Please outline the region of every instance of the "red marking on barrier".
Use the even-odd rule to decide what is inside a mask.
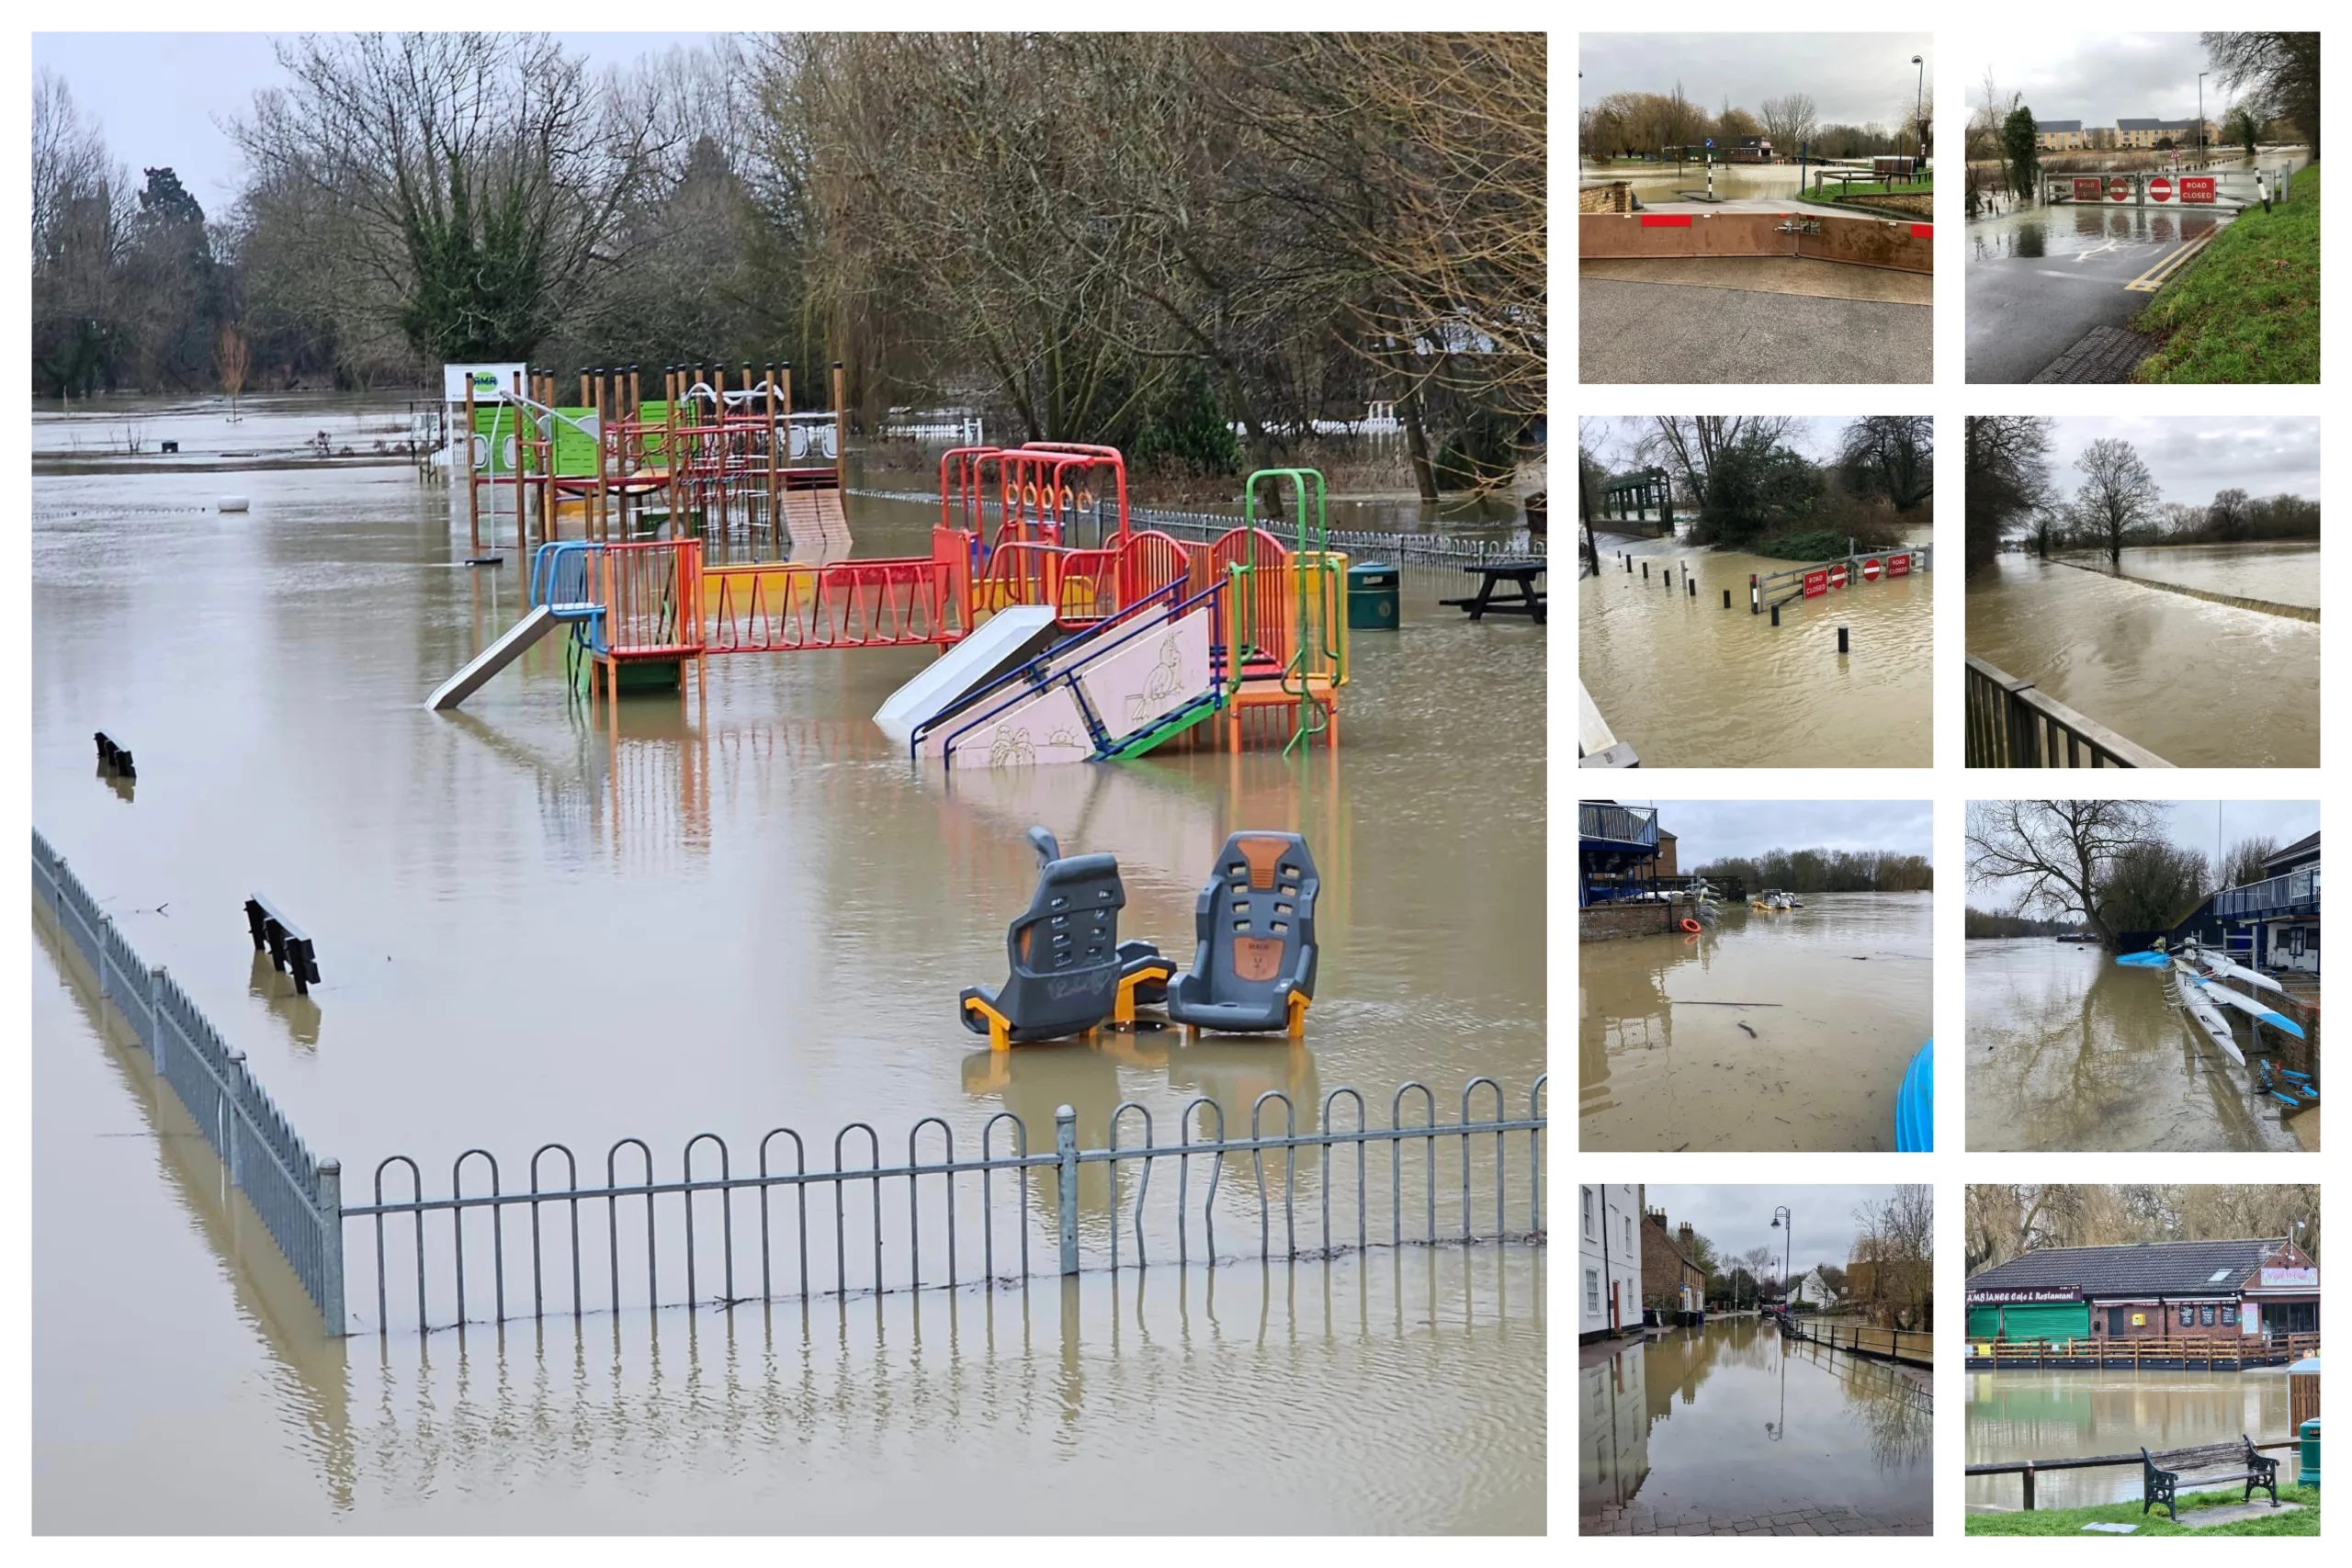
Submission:
[[[1809,598],[1826,593],[1828,585],[1827,581],[1828,573],[1825,570],[1813,570],[1806,573],[1803,581],[1803,597]]]
[[[2109,178],[2107,187],[2107,194],[2111,201],[2121,202],[2127,200],[2131,192],[2131,185],[2129,180],[2120,176]]]
[[[1849,585],[1849,569],[1844,562],[1829,568],[1829,586],[1836,589],[1842,589]]]
[[[2152,201],[2164,202],[2170,199],[2172,193],[2172,183],[2167,177],[2156,176],[2148,181],[2147,193]]]
[[[1692,226],[1691,214],[1643,214],[1640,218],[1641,226],[1647,228],[1688,228]]]
[[[1932,239],[1933,225],[1929,223],[1914,223],[1910,225],[1910,237],[1927,239]]]
[[[2075,177],[2073,181],[2073,198],[2077,201],[2096,201],[2101,198],[2103,192],[2103,183],[2098,177]]]
[[[2181,202],[2191,204],[2212,204],[2216,199],[2216,180],[2211,176],[2182,176],[2179,181]]]
[[[1861,566],[1861,574],[1866,581],[1876,581],[1882,574],[1883,563],[1877,558],[1864,559]]]
[[[1912,557],[1907,553],[1890,556],[1887,560],[1887,573],[1890,578],[1909,575]]]

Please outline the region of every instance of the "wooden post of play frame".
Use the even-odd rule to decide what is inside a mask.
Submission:
[[[832,366],[832,393],[836,432],[835,465],[837,488],[843,491],[845,507],[846,413],[844,400],[845,379],[842,362],[836,359]]]
[[[608,410],[608,373],[601,367],[594,372],[594,400],[596,421],[596,460],[594,508],[598,538],[608,542],[611,538],[611,524],[606,478],[605,444],[611,425]]]
[[[782,433],[777,423],[776,384],[776,365],[770,361],[766,366],[763,380],[766,423],[768,511],[773,551],[781,558],[783,530],[780,468],[778,455],[779,437]]]
[[[518,369],[511,374],[510,380],[515,424],[515,460],[513,477],[516,516],[516,551],[519,562],[526,562],[529,549],[526,512],[529,486],[527,476],[532,459],[531,443],[526,436],[526,422],[530,416],[525,392],[526,372]],[[535,431],[535,420],[530,426]]]

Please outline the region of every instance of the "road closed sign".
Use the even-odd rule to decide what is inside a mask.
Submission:
[[[1887,571],[1890,578],[1907,575],[1910,571],[1911,558],[1908,553],[1891,555],[1887,561]]]
[[[2119,176],[2109,179],[2107,192],[2109,199],[2115,202],[2122,202],[2128,200],[2131,195],[2131,183],[2129,179]]]
[[[2216,199],[2216,182],[2213,176],[2183,175],[2179,180],[2179,199],[2185,204],[2213,204]]]
[[[1806,572],[1803,580],[1803,596],[1808,598],[1818,596],[1826,592],[1828,587],[1828,574],[1826,570],[1816,570]]]
[[[1849,579],[1849,566],[1842,562],[1831,567],[1828,570],[1828,585],[1833,588],[1843,589],[1848,585]]]
[[[1865,558],[1861,565],[1861,574],[1866,581],[1875,581],[1880,578],[1883,570],[1882,563],[1877,558]]]
[[[2073,180],[2074,200],[2094,202],[2101,198],[2103,192],[2103,182],[2098,177],[2077,177]]]
[[[2160,175],[2151,179],[2148,185],[2148,197],[2152,201],[2164,202],[2170,200],[2173,193],[2172,180]]]

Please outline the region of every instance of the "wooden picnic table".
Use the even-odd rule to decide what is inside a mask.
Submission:
[[[1489,613],[1528,615],[1535,625],[1546,624],[1546,595],[1534,587],[1535,580],[1545,572],[1549,562],[1544,558],[1504,558],[1463,568],[1464,572],[1481,578],[1479,589],[1475,595],[1440,600],[1441,605],[1464,607],[1474,624]],[[1506,581],[1517,584],[1518,595],[1496,601],[1497,585]]]

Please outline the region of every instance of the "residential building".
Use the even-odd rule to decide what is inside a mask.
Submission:
[[[1643,1207],[1643,1189],[1636,1184],[1584,1185],[1579,1188],[1579,1342],[1637,1331],[1642,1325],[1642,1248],[1635,1230]]]
[[[2318,1333],[2320,1292],[2318,1268],[2290,1239],[2281,1237],[2038,1249],[1967,1280],[1967,1337],[1972,1342],[1994,1339],[2151,1339],[2237,1335],[2268,1337]]]
[[[1685,1221],[1669,1232],[1666,1213],[1644,1209],[1641,1235],[1643,1303],[1660,1324],[1696,1324],[1703,1321],[1708,1271],[1697,1261],[1694,1228]]]
[[[2039,151],[2086,151],[2091,144],[2092,132],[2086,131],[2080,119],[2038,121],[2036,129],[2036,146]]]
[[[2211,120],[2201,121],[2193,118],[2167,119],[2150,118],[2119,118],[2116,128],[2118,145],[2127,149],[2154,149],[2163,142],[2182,150],[2213,146],[2217,140],[2215,128]]]
[[[1810,1307],[1816,1311],[1827,1309],[1837,1304],[1839,1294],[1826,1283],[1817,1265],[1790,1288],[1788,1294],[1789,1303],[1793,1307]]]

